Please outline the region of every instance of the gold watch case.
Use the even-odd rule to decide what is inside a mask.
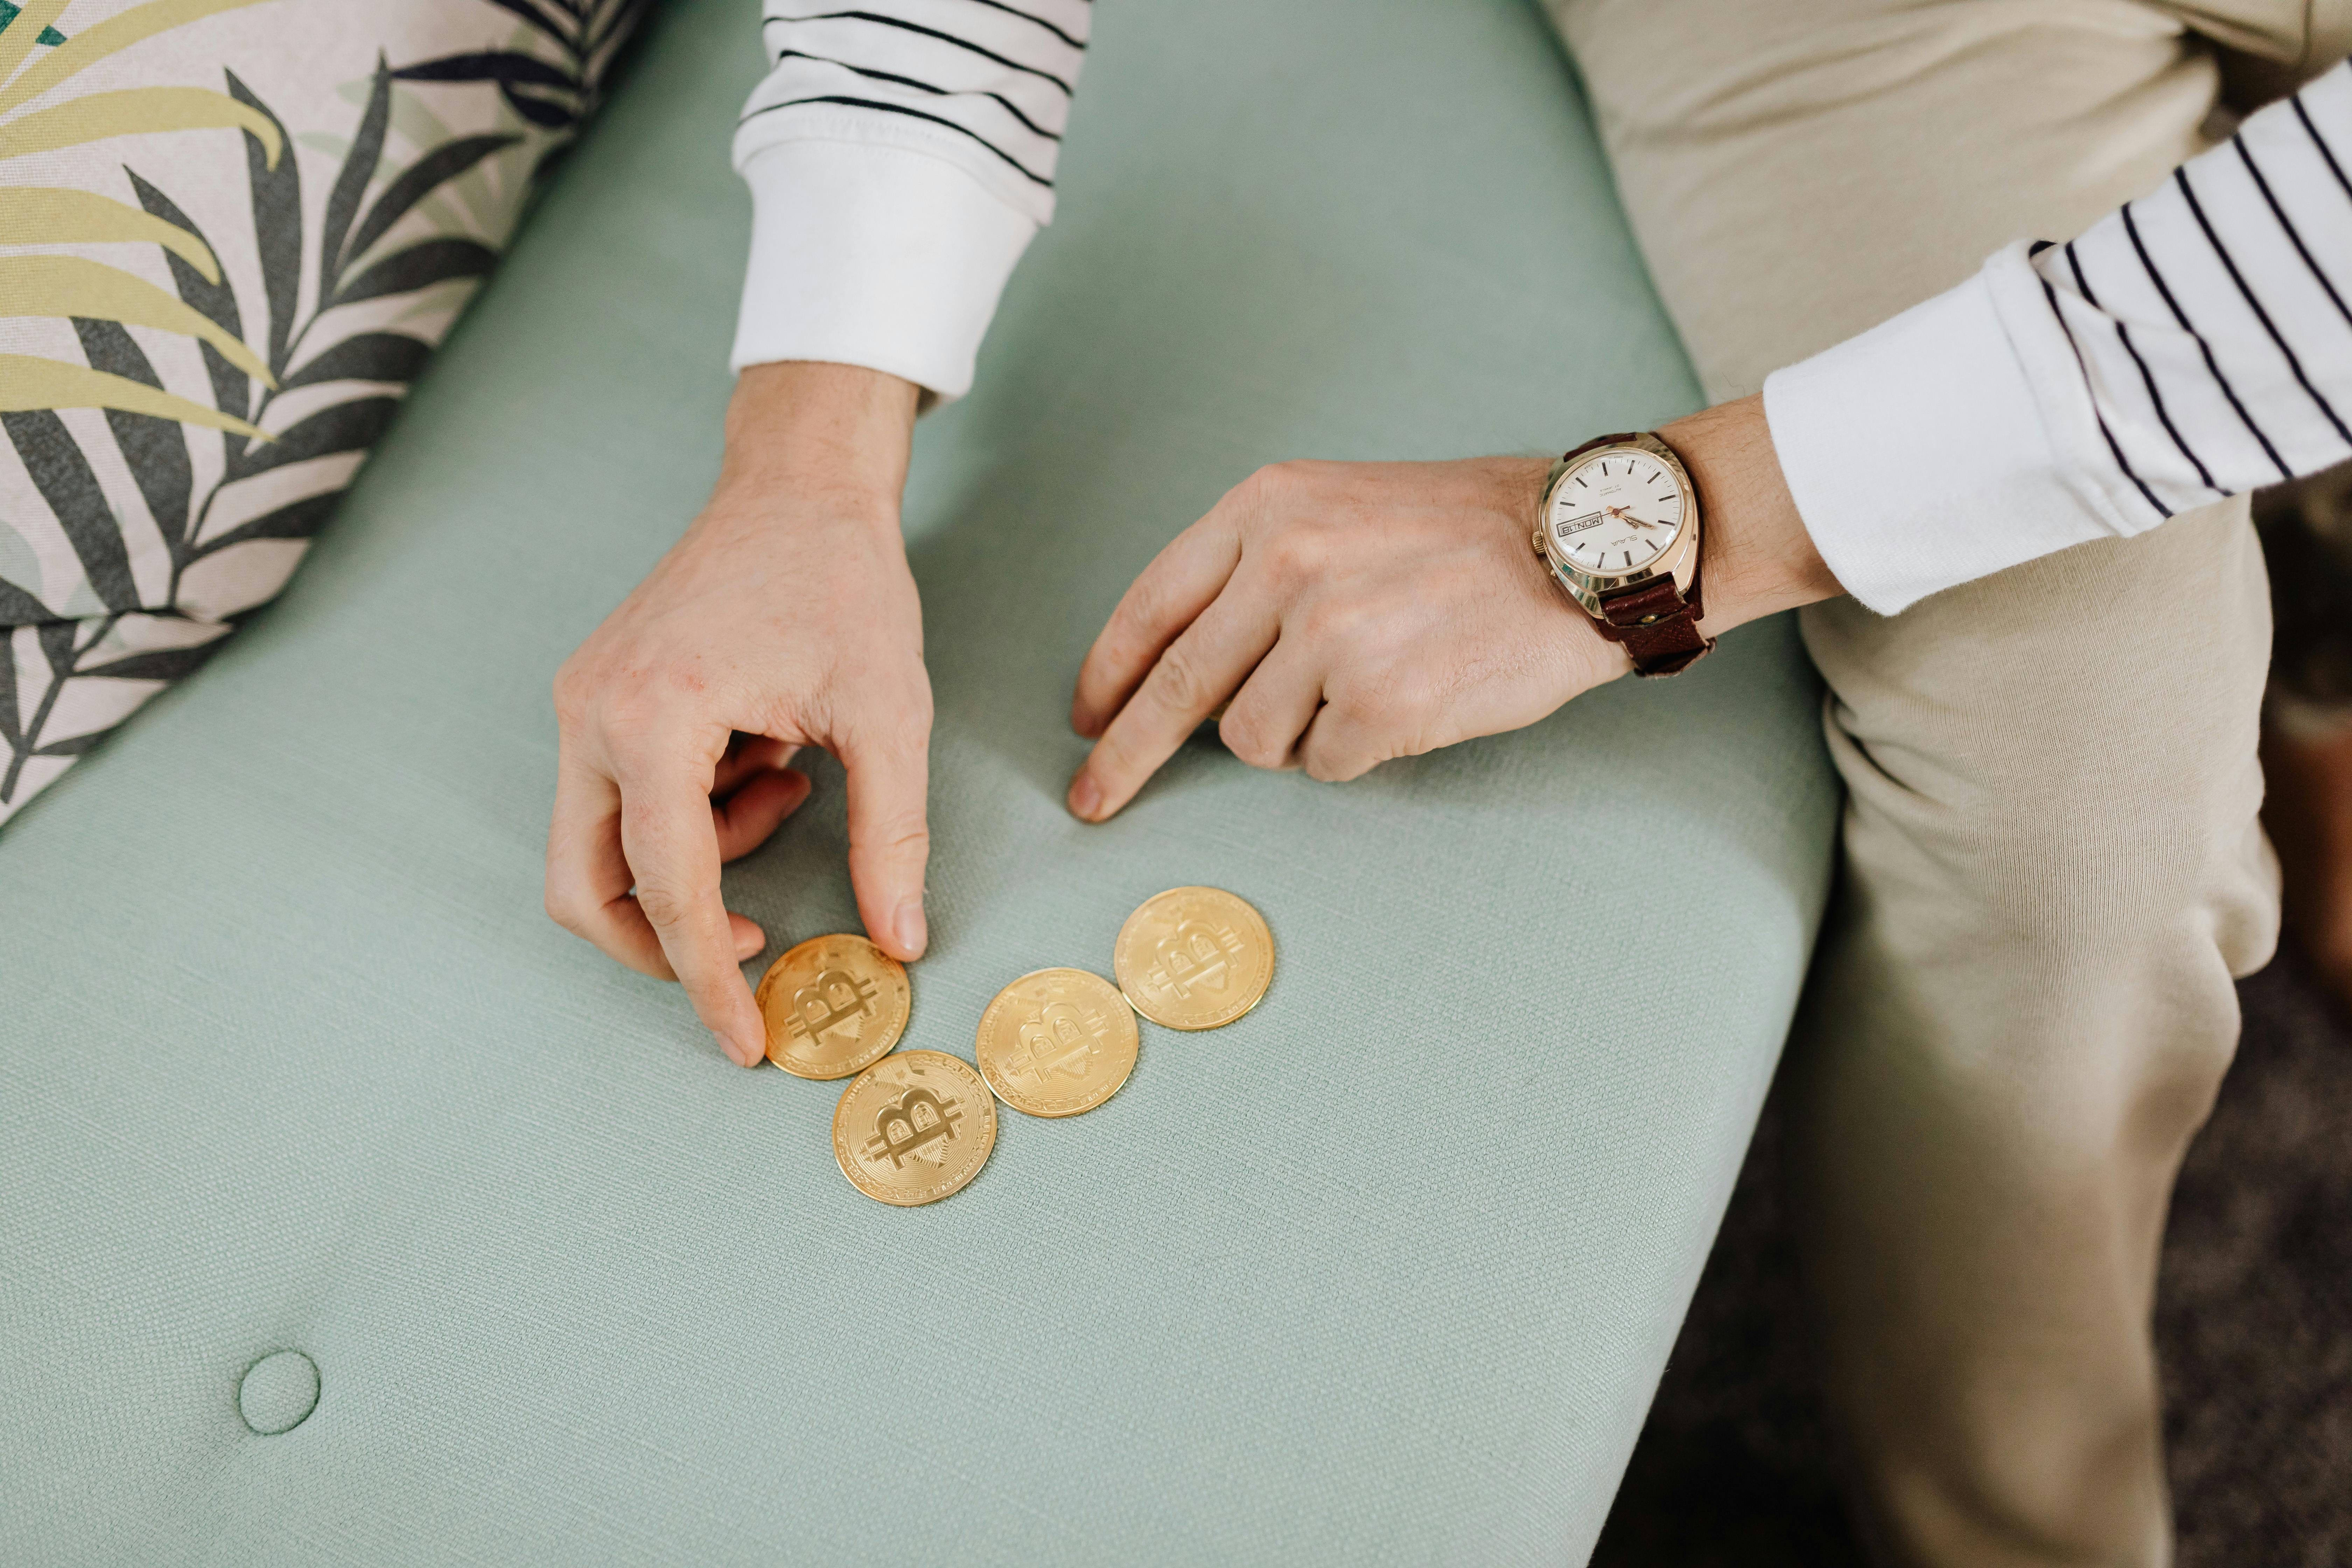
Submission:
[[[1605,619],[1602,596],[1670,574],[1681,595],[1689,595],[1696,575],[1702,518],[1696,489],[1675,451],[1654,434],[1643,432],[1628,440],[1585,447],[1554,461],[1546,481],[1531,536],[1532,548],[1559,584],[1580,607],[1596,619]],[[1666,550],[1641,567],[1617,574],[1594,574],[1586,571],[1554,550],[1547,525],[1559,487],[1586,464],[1614,454],[1638,451],[1661,462],[1680,487],[1684,522]]]

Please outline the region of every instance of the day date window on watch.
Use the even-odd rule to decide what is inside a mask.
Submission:
[[[1556,532],[1559,538],[1565,539],[1576,532],[1597,526],[1607,521],[1606,513],[1598,511],[1584,516],[1562,521],[1557,524]]]

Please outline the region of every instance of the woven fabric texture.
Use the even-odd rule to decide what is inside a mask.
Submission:
[[[0,835],[0,1556],[43,1562],[1531,1563],[1581,1561],[1600,1526],[1728,1194],[1801,981],[1825,885],[1836,801],[1817,741],[1816,688],[1785,622],[1752,626],[1682,679],[1612,685],[1534,728],[1323,786],[1192,746],[1112,825],[1067,818],[1067,691],[1084,647],[1133,572],[1230,485],[1266,460],[1538,451],[1685,411],[1696,394],[1629,245],[1566,64],[1536,10],[1513,0],[1106,3],[1064,165],[1061,214],[1014,281],[970,399],[923,422],[907,515],[937,690],[931,955],[916,967],[909,1045],[961,1054],[997,986],[1050,963],[1107,969],[1122,917],[1160,888],[1211,882],[1255,900],[1279,944],[1273,991],[1250,1017],[1210,1035],[1144,1027],[1140,1065],[1116,1100],[1066,1123],[1004,1115],[993,1160],[970,1189],[929,1209],[889,1210],[848,1187],[828,1147],[837,1088],[724,1064],[675,990],[616,968],[539,913],[555,668],[672,539],[713,478],[748,205],[725,158],[730,123],[761,60],[751,0],[677,0],[278,606]],[[730,897],[782,942],[854,926],[837,773],[821,767],[814,801],[730,877]]]

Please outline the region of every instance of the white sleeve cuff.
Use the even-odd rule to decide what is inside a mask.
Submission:
[[[1997,254],[1969,280],[1807,361],[1774,373],[1764,384],[1765,413],[1785,479],[1813,542],[1844,590],[1878,614],[1892,615],[1935,593],[2083,542],[2134,530],[2080,481],[2079,464],[2063,461],[2046,420],[2090,424],[2087,392],[2081,410],[2043,407],[2035,386],[2064,402],[2064,381],[2044,361],[2049,343],[2013,343],[1993,294],[2029,285],[2006,274],[2031,268],[2021,246]],[[2070,447],[2079,433],[2066,427],[2057,438]],[[2064,367],[2079,389],[2079,370]]]
[[[824,361],[866,366],[903,377],[948,400],[961,396],[972,384],[976,353],[1009,274],[1039,226],[960,168],[929,153],[891,146],[805,138],[774,144],[752,153],[740,170],[753,195],[753,233],[731,368],[775,361]]]

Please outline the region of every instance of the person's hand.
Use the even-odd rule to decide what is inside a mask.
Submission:
[[[899,378],[844,365],[781,363],[746,369],[729,413],[726,460],[710,501],[661,563],[565,663],[554,684],[561,753],[544,889],[549,915],[622,963],[658,978],[681,980],[698,1016],[737,1062],[755,1067],[765,1054],[765,1026],[738,965],[765,946],[765,933],[721,902],[720,866],[758,847],[809,794],[808,778],[784,765],[802,744],[831,751],[846,770],[850,868],[862,920],[875,942],[902,961],[920,956],[927,938],[922,907],[930,692],[922,659],[920,611],[898,526],[917,390]]]
[[[1630,670],[1629,658],[1557,589],[1529,543],[1549,463],[1540,458],[1489,458],[1438,463],[1287,463],[1259,470],[1162,551],[1127,592],[1084,662],[1072,708],[1073,727],[1097,742],[1068,790],[1069,810],[1098,822],[1121,808],[1202,722],[1224,703],[1219,735],[1235,756],[1260,768],[1300,767],[1320,781],[1352,780],[1382,761],[1532,723],[1583,691]],[[1702,576],[1710,637],[1751,617],[1839,592],[1801,525],[1774,457],[1758,397],[1696,415],[1661,432],[1685,458],[1706,506]]]

